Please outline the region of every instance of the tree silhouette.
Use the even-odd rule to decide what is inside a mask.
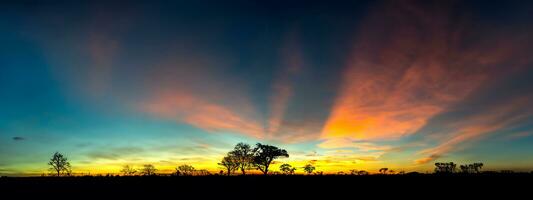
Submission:
[[[316,168],[312,165],[310,164],[308,164],[304,166],[304,170],[307,174],[311,174]]]
[[[456,164],[452,162],[448,162],[450,163],[435,163],[436,168],[435,169],[435,173],[446,174],[450,174],[455,172]]]
[[[62,175],[70,175],[71,171],[71,166],[67,158],[60,153],[59,152],[55,152],[48,164],[49,165],[51,166],[49,170],[54,172],[55,175],[56,173],[58,177]]]
[[[351,170],[350,171],[350,175],[357,175],[358,174],[358,170],[354,169],[353,169]]]
[[[360,171],[356,174],[361,175],[369,175],[369,173],[367,171],[363,170]]]
[[[261,144],[262,143],[257,143],[255,148],[253,149],[254,155],[253,159],[253,163],[257,168],[259,170],[264,173],[264,176],[268,174],[269,167],[273,160],[274,160],[280,157],[289,157],[289,155],[286,150],[282,149],[279,148],[274,146]]]
[[[464,165],[460,165],[461,172],[464,173],[480,173],[480,169],[482,168],[483,164],[484,163],[471,163],[473,164]]]
[[[220,165],[226,168],[227,172],[227,175],[230,176],[231,174],[232,173],[240,167],[239,163],[236,157],[232,155],[228,155],[224,157],[220,163],[217,164]]]
[[[132,176],[136,174],[137,172],[137,170],[133,168],[128,165],[125,165],[121,171],[122,172],[124,176]]]
[[[467,165],[460,165],[460,168],[462,173],[467,173],[465,174],[470,173],[472,173],[470,171],[470,167]]]
[[[238,165],[238,169],[239,167],[243,175],[247,174],[246,173],[246,170],[251,167],[253,160],[254,153],[250,146],[250,145],[243,143],[238,143],[234,148],[234,150],[229,152],[228,155],[234,158]]]
[[[473,163],[472,166],[473,164],[473,168],[476,173],[480,173],[481,168],[483,167],[483,163]]]
[[[186,176],[190,176],[193,175],[194,171],[195,173],[195,168],[193,166],[185,164],[181,165],[176,168],[176,170],[182,172],[180,173]]]
[[[388,170],[388,168],[382,168],[378,171],[382,174],[386,174]]]
[[[144,165],[140,173],[145,176],[152,176],[157,175],[154,173],[158,170],[151,164],[147,164],[145,165]]]
[[[290,175],[294,174],[294,173],[296,169],[297,168],[292,167],[290,164],[284,163],[286,164],[282,164],[280,167],[280,172],[281,170],[284,174],[288,175]]]

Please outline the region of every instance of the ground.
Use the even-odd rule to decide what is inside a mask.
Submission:
[[[92,194],[111,193],[125,195],[148,194],[152,195],[159,194],[193,194],[198,196],[211,195],[230,198],[234,193],[259,194],[275,197],[282,193],[286,193],[301,197],[305,195],[311,197],[316,194],[327,194],[331,196],[343,194],[362,194],[367,193],[379,196],[395,194],[408,196],[419,195],[423,192],[438,192],[444,194],[452,192],[460,194],[464,192],[481,191],[474,188],[483,188],[484,194],[491,192],[518,194],[529,191],[533,180],[533,174],[486,174],[482,175],[386,175],[352,176],[345,175],[339,176],[303,176],[299,175],[289,176],[233,176],[229,177],[223,176],[166,177],[161,176],[149,177],[26,177],[0,177],[0,186],[4,193],[9,193],[27,195],[44,194],[48,193],[55,194]]]

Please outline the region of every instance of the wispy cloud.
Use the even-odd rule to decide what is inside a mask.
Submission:
[[[149,100],[141,105],[141,110],[145,111],[160,117],[169,118],[190,124],[208,131],[215,132],[221,131],[241,133],[258,138],[263,138],[263,127],[257,122],[238,112],[223,105],[209,102],[208,100],[197,97],[190,93],[175,90],[159,94],[154,98]]]
[[[427,12],[422,8],[410,4],[391,3],[395,6],[390,5],[370,16],[361,28],[363,32],[359,35],[351,58],[344,74],[344,80],[339,94],[322,133],[324,138],[341,137],[370,140],[377,139],[397,139],[414,133],[426,124],[429,119],[441,112],[451,105],[463,99],[481,84],[487,77],[487,68],[479,65],[476,69],[462,67],[470,63],[456,52],[460,43],[461,25],[452,25],[450,15],[441,11]],[[392,20],[383,20],[385,17]],[[454,63],[449,62],[454,59]]]
[[[271,136],[274,137],[282,124],[289,101],[294,92],[294,88],[291,81],[302,69],[304,64],[303,61],[302,49],[299,45],[298,34],[296,31],[291,31],[288,35],[284,45],[282,48],[280,53],[282,68],[272,86],[272,94],[269,102],[270,106],[270,110],[268,122],[268,129],[267,133]]]
[[[26,138],[18,136],[16,136],[12,138],[14,141],[21,141],[26,140]]]
[[[481,106],[482,110],[476,110],[475,114],[471,114],[460,120],[452,120],[448,122],[440,122],[451,131],[437,133],[442,138],[437,146],[425,149],[418,152],[419,155],[431,155],[423,160],[428,162],[448,153],[450,153],[457,149],[458,146],[466,142],[476,141],[491,133],[508,129],[523,123],[530,117],[533,116],[533,111],[529,105],[533,100],[532,96],[527,95],[525,96],[510,96],[497,104],[489,104]],[[424,163],[417,159],[416,163]],[[475,102],[479,104],[484,102]]]

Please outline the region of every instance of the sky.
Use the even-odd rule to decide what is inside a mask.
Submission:
[[[326,174],[354,169],[375,172],[384,167],[397,171],[432,172],[435,162],[473,163],[483,161],[485,170],[533,171],[533,3],[526,1],[217,1],[194,1],[17,1],[0,3],[0,175],[26,175],[46,173],[48,161],[56,150],[67,156],[75,173],[117,173],[125,164],[137,167],[151,163],[162,173],[171,172],[180,164],[192,164],[196,169],[223,170],[216,163],[239,142],[271,144],[287,150],[290,157],[277,160],[273,167],[286,162],[299,168],[310,162]]]

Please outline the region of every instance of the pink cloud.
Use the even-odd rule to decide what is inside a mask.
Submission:
[[[340,90],[320,136],[326,140],[344,139],[352,141],[394,140],[417,133],[421,128],[426,126],[429,120],[438,115],[447,112],[449,108],[462,102],[479,89],[493,81],[495,77],[501,77],[518,72],[532,60],[526,54],[531,52],[531,48],[523,43],[528,40],[526,34],[520,32],[512,33],[501,31],[494,31],[473,41],[465,38],[472,37],[471,32],[477,32],[469,29],[468,17],[461,16],[461,23],[453,23],[451,14],[453,7],[445,3],[438,9],[402,2],[388,2],[371,13],[360,28],[361,32],[357,36],[352,54],[348,60],[346,69],[343,74]],[[459,142],[476,138],[484,133],[499,129],[507,123],[497,126],[486,123],[476,127],[474,121],[468,121],[473,126],[463,126],[459,134],[434,152],[428,152],[424,154],[445,152]],[[488,119],[482,119],[495,123]]]
[[[243,114],[231,109],[226,106],[210,102],[204,99],[198,97],[191,93],[177,90],[172,90],[172,91],[158,94],[141,105],[141,110],[152,114],[159,117],[175,119],[181,122],[187,123],[202,129],[213,132],[225,131],[239,133],[258,138],[263,138],[263,127],[257,122],[252,120]]]

